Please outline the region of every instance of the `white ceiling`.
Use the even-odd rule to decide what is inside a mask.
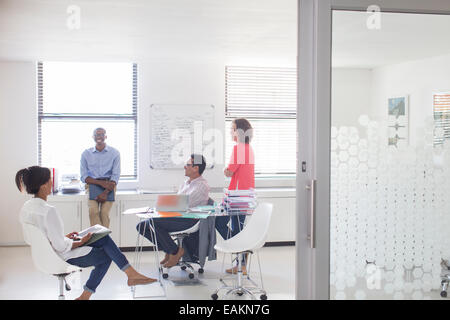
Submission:
[[[273,61],[272,65],[295,65],[297,52],[297,0],[83,0],[0,0],[0,60],[80,60],[103,61],[135,61],[164,58],[189,59],[223,59],[247,63]],[[333,16],[333,67],[370,68],[442,55],[450,53],[450,16],[401,14],[382,13],[380,30],[370,30],[365,26],[369,13],[337,11]],[[71,14],[66,12],[69,5],[77,5],[81,11],[81,29],[71,30],[66,26]]]
[[[333,16],[333,67],[339,67],[372,68],[392,64],[450,54],[450,16],[425,14],[382,13],[380,17],[380,30],[372,30],[367,27],[367,19],[374,13],[358,12],[334,11]]]
[[[0,59],[29,60],[41,59],[46,60],[85,60],[135,60],[153,58],[194,58],[241,57],[247,58],[288,60],[295,65],[297,29],[297,0],[103,0],[65,1],[57,0],[0,0]],[[70,30],[67,26],[67,21],[71,16],[67,11],[68,5],[77,5],[80,9],[81,24],[79,30]]]

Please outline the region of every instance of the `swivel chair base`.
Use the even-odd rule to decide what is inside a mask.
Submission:
[[[238,268],[237,275],[232,275],[237,278],[232,282],[237,282],[233,285],[229,285],[223,280],[225,279],[220,279],[222,286],[217,289],[211,296],[212,300],[217,300],[219,291],[224,290],[228,290],[225,295],[236,294],[239,296],[241,296],[245,294],[249,295],[252,299],[256,299],[256,294],[260,294],[259,298],[262,300],[267,300],[267,294],[263,287],[262,277],[259,258],[258,254],[258,262],[261,278],[261,288],[250,278],[250,270],[248,270],[247,276],[243,276],[242,265],[242,259],[244,254],[247,253],[254,254],[250,251],[237,253],[236,259],[238,264]],[[251,286],[244,285],[244,281],[250,282],[253,285]],[[247,261],[247,264],[250,265],[250,261]]]
[[[66,277],[73,273],[83,271],[80,269],[67,273],[57,274],[53,274],[58,278],[59,284],[59,293],[58,300],[65,300],[64,289],[67,291],[70,291],[71,289],[71,288],[67,282],[66,279]]]

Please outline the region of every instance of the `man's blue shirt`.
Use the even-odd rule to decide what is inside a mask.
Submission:
[[[85,178],[90,177],[95,179],[102,178],[108,178],[118,184],[119,179],[120,175],[120,154],[118,150],[110,146],[106,145],[102,151],[98,151],[95,147],[87,149],[82,153],[80,164],[80,169],[81,181],[85,183]]]

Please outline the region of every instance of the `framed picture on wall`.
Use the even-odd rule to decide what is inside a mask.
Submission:
[[[433,107],[434,129],[433,144],[438,145],[443,143],[450,138],[450,92],[439,92],[437,93],[433,93]]]
[[[394,147],[398,148],[409,144],[409,98],[408,95],[393,97],[388,99],[388,145]]]

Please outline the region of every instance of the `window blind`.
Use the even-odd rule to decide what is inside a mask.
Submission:
[[[230,133],[231,121],[236,118],[247,118],[253,126],[253,139],[251,144],[255,154],[255,173],[267,175],[294,174],[296,170],[296,122],[297,100],[297,68],[249,67],[227,66],[225,71],[226,77],[225,99],[226,111],[226,133]],[[229,161],[233,144],[230,137],[226,137],[225,164]]]
[[[450,93],[440,93],[433,95],[434,120],[435,124],[434,145],[438,145],[444,143],[445,139],[450,139]]]
[[[244,67],[226,66],[226,89],[225,93],[226,103],[226,117],[271,118],[293,119],[296,117],[297,85],[297,73],[296,68]]]

